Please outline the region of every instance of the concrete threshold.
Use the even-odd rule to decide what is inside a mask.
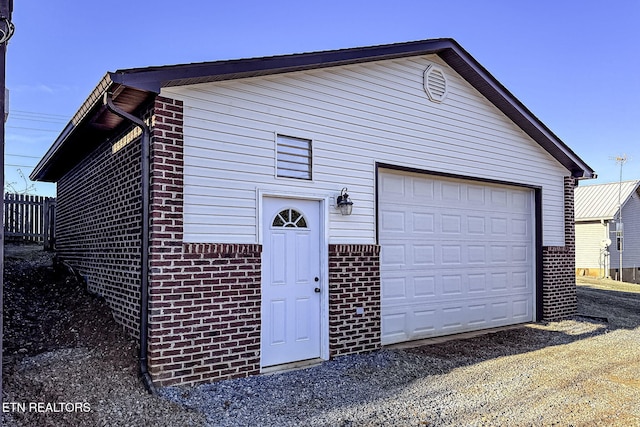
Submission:
[[[319,358],[311,359],[282,364],[265,367],[261,368],[261,373],[265,375],[288,372],[307,368],[315,366],[321,364],[324,360]]]

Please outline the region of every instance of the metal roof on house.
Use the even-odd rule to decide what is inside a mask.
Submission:
[[[111,92],[114,104],[126,112],[139,115],[164,87],[219,81],[315,69],[422,55],[437,55],[499,109],[570,172],[574,178],[591,178],[595,176],[594,171],[453,39],[433,39],[402,43],[257,58],[218,61],[155,67],[126,69],[107,73],[80,108],[29,176],[33,180],[56,182],[114,132],[123,128],[123,119],[106,109],[103,102],[103,95]]]
[[[634,192],[637,191],[640,185],[640,181],[637,180],[584,186],[575,188],[574,197],[574,209],[576,221],[602,220],[610,220],[616,217],[620,206],[624,206]]]

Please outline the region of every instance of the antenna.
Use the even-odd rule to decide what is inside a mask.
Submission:
[[[615,160],[618,165],[618,162],[621,166],[621,167],[627,162],[628,158],[626,154],[622,154],[622,155],[615,156],[610,156],[609,159],[611,160]]]
[[[619,279],[622,283],[623,279],[623,249],[624,245],[623,240],[624,239],[623,232],[622,211],[621,200],[623,169],[624,164],[626,163],[628,159],[626,154],[622,154],[615,157],[610,157],[611,160],[615,160],[616,164],[620,164],[619,192],[618,193],[618,222],[616,225],[616,234],[617,246],[619,258]]]

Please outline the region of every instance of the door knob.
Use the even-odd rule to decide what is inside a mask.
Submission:
[[[321,291],[322,290],[318,287],[317,286],[314,290],[315,293],[320,293]]]
[[[314,280],[316,282],[320,281],[319,280],[319,277],[315,277]]]

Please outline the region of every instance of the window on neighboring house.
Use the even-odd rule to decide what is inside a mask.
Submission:
[[[277,177],[294,178],[299,179],[312,180],[312,153],[311,140],[299,138],[277,135]]]

